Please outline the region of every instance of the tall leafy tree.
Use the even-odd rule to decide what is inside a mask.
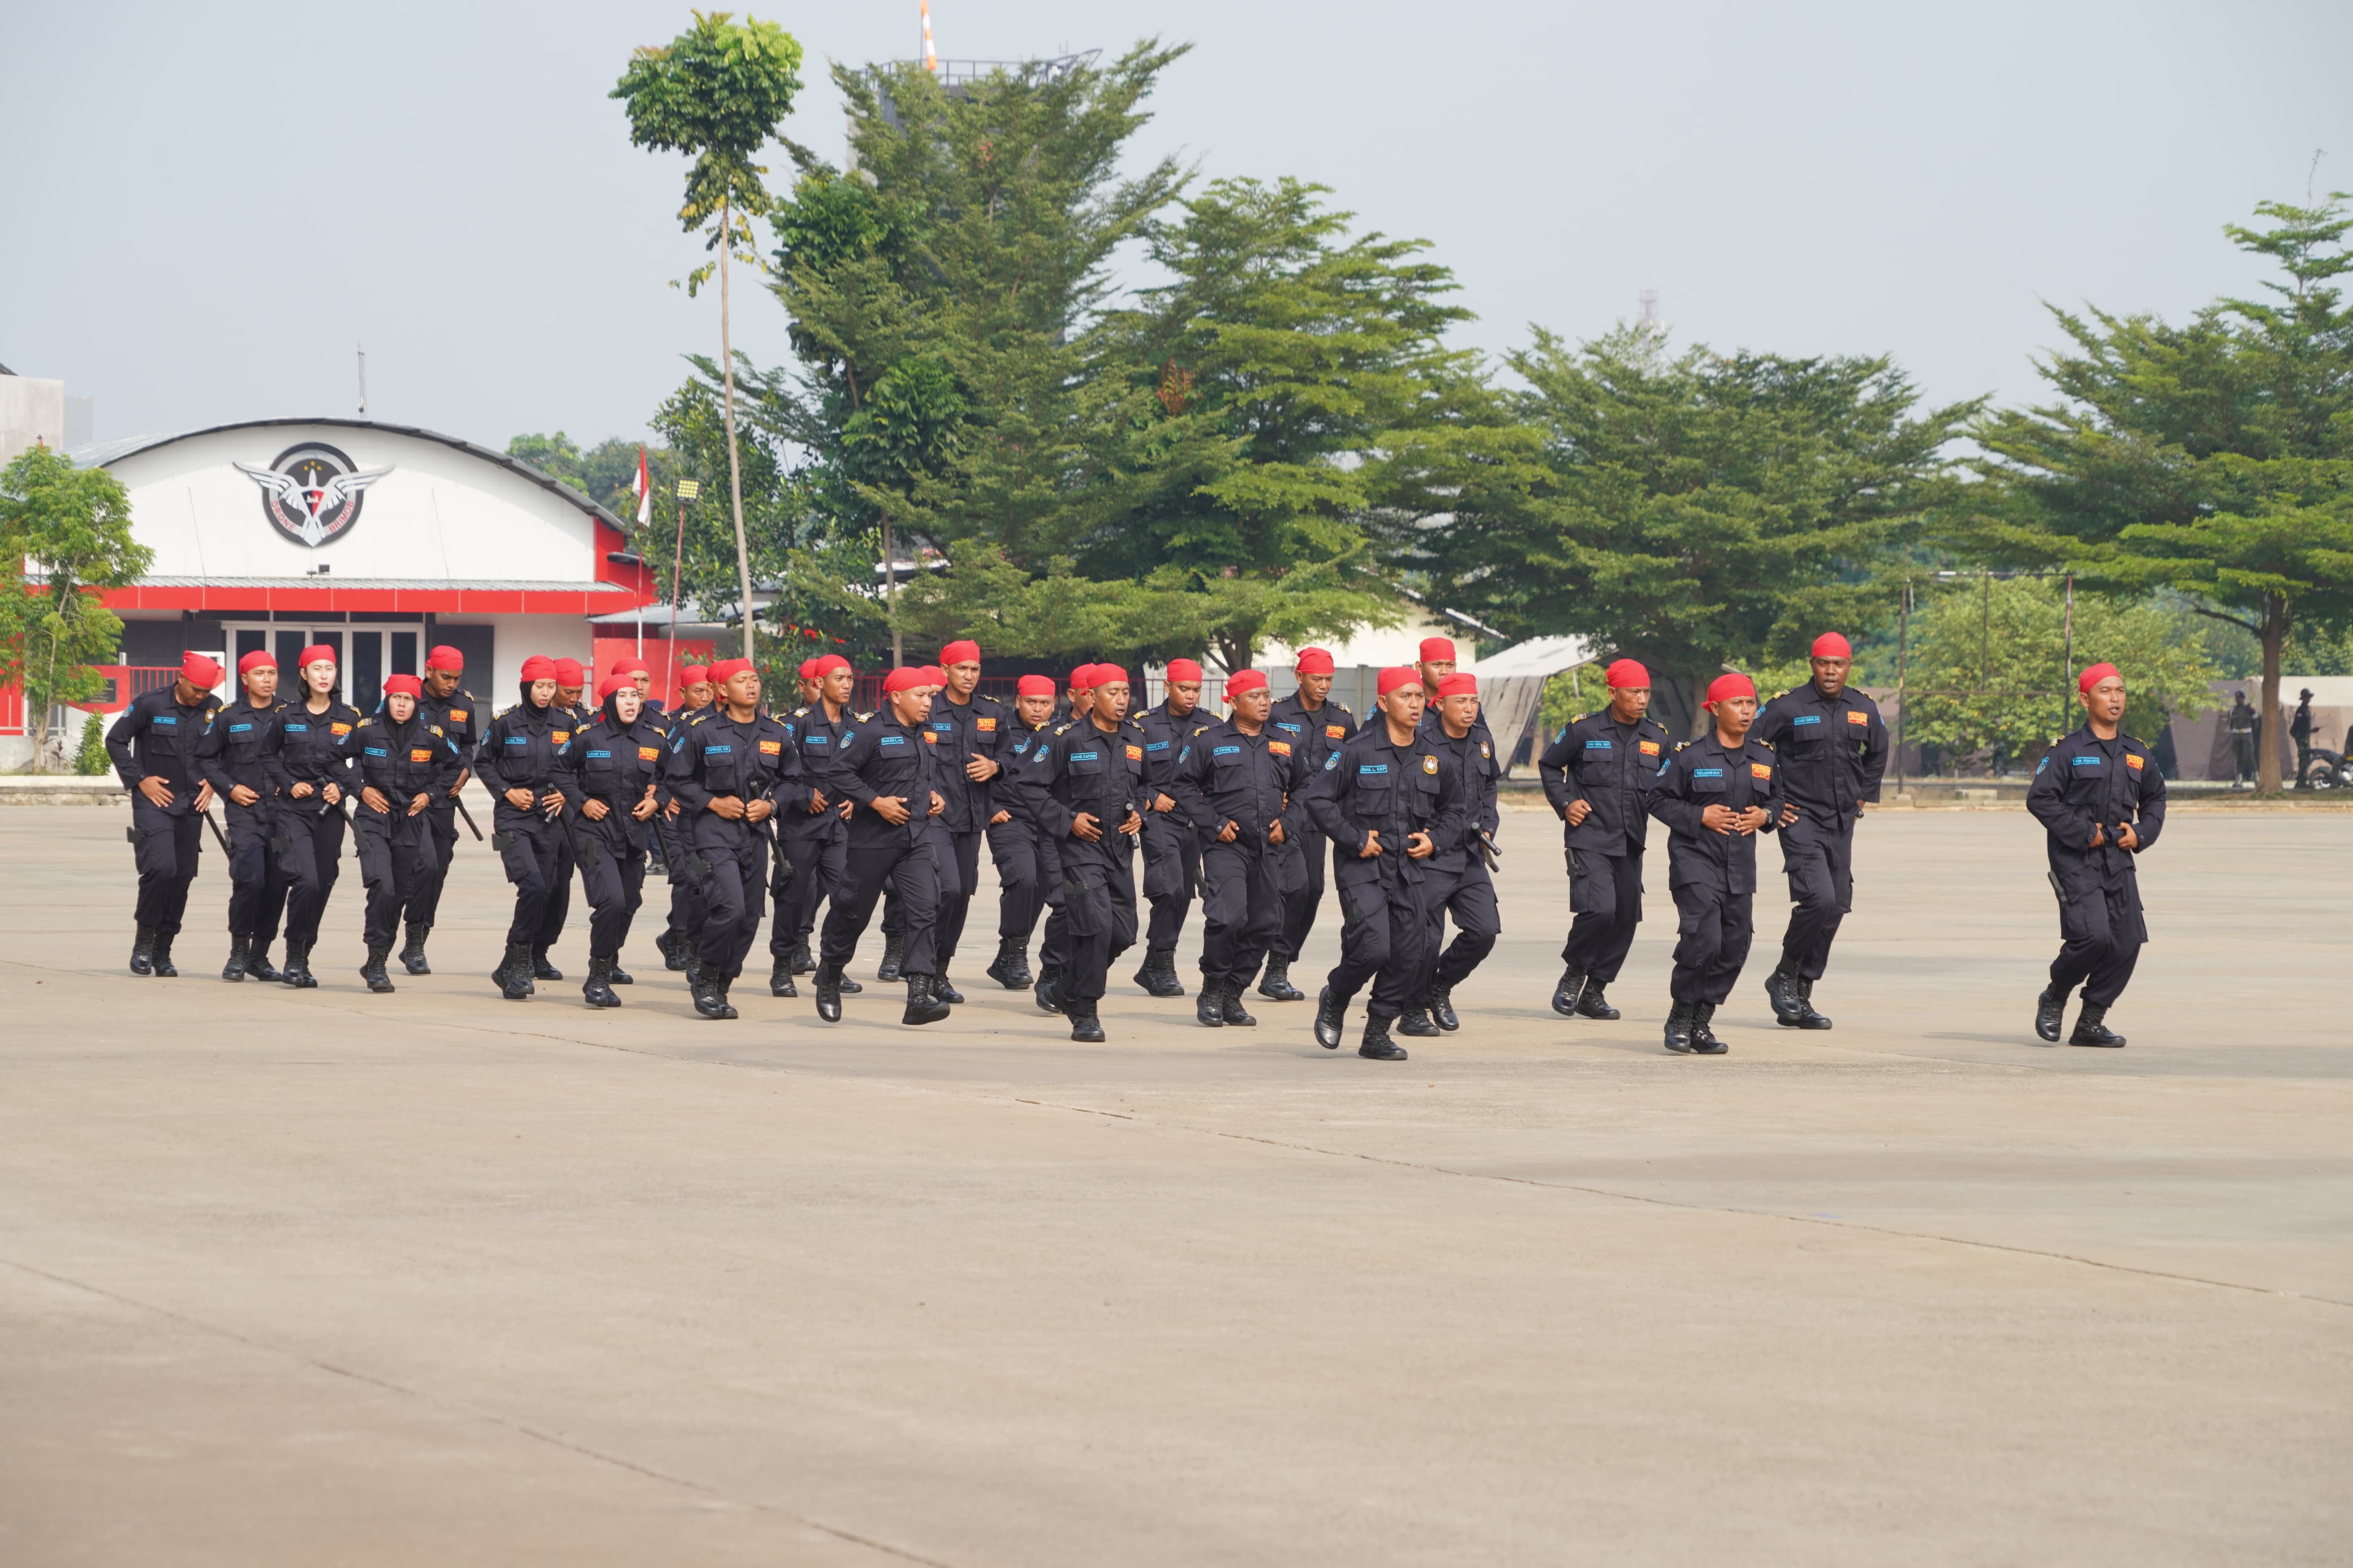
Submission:
[[[1907,530],[1945,488],[1941,450],[1979,409],[1974,403],[1922,411],[1911,383],[1884,357],[1796,359],[1744,352],[1720,357],[1698,346],[1671,357],[1652,333],[1624,328],[1578,347],[1539,329],[1532,346],[1508,359],[1526,387],[1505,401],[1539,438],[1534,445],[1505,438],[1465,445],[1437,469],[1461,479],[1453,511],[1430,521],[1420,545],[1444,601],[1515,635],[1579,635],[1648,663],[1668,721],[1697,726],[1704,685],[1725,667],[1747,668],[1799,647],[1824,625],[1857,626],[1883,612],[1864,580],[1871,561]]]
[[[634,519],[638,504],[633,487],[638,474],[640,443],[612,436],[585,449],[561,430],[551,434],[527,433],[512,437],[505,449],[507,455],[520,459],[586,495],[623,520]],[[672,454],[659,441],[645,447],[648,468],[654,483],[657,516],[661,512],[675,476]]]
[[[692,158],[680,217],[685,229],[705,228],[706,248],[715,253],[721,296],[721,368],[739,594],[747,609],[753,601],[752,576],[743,518],[741,470],[735,442],[735,396],[730,318],[730,262],[738,258],[759,267],[750,220],[769,211],[774,203],[761,178],[766,169],[752,161],[776,132],[800,86],[801,45],[778,26],[749,17],[737,26],[729,12],[697,13],[693,26],[667,46],[638,47],[609,97],[627,101],[633,142],[648,149],[684,153]],[[755,658],[753,617],[744,617],[744,658]],[[687,279],[691,296],[710,277],[713,264],[705,264]]]
[[[2164,584],[2187,595],[2197,613],[2253,633],[2263,649],[2263,712],[2278,712],[2283,654],[2301,616],[2325,637],[2353,614],[2353,312],[2336,280],[2353,268],[2345,194],[2315,205],[2260,204],[2266,228],[2225,227],[2239,248],[2272,258],[2282,273],[2261,300],[2220,299],[2179,326],[2149,315],[2052,312],[2072,345],[2038,366],[2059,396],[2050,404],[1993,415],[1978,432],[1993,487],[1975,519],[1979,543],[1995,558],[2069,564],[2094,584],[2131,592]],[[2275,749],[2262,749],[2258,787],[2275,791],[2281,783]]]
[[[129,585],[149,568],[153,552],[133,538],[129,495],[120,480],[104,468],[78,468],[61,454],[38,444],[16,457],[0,474],[0,558],[9,568],[0,578],[0,684],[16,684],[23,693],[37,770],[47,751],[48,717],[55,704],[87,700],[97,693],[98,679],[89,665],[111,661],[121,643],[121,623],[96,596],[100,590]]]

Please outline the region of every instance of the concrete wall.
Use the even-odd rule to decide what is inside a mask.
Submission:
[[[39,441],[60,451],[66,448],[66,406],[65,384],[61,381],[14,375],[0,376],[0,467]]]

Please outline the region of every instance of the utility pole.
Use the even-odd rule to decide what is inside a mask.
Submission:
[[[355,345],[357,359],[358,383],[358,414],[364,418],[368,412],[368,404],[365,375],[365,356],[364,346]]]

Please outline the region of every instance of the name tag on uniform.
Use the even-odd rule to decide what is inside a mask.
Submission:
[[[1272,754],[1287,757],[1293,753],[1289,742],[1271,741],[1267,744],[1267,750]]]
[[[1345,740],[1346,735],[1345,726],[1335,724],[1330,724],[1325,727],[1325,732],[1327,739],[1337,740]]]
[[[1584,749],[1590,751],[1610,751],[1614,749],[1612,742],[1606,739],[1589,739],[1584,744]]]
[[[732,745],[724,744],[705,745],[702,752],[706,756],[732,754]]]
[[[893,746],[903,746],[906,742],[904,736],[892,734],[881,737],[878,742],[878,746],[885,747]]]
[[[983,716],[976,719],[976,730],[984,732],[992,732],[997,728],[997,721],[993,717]]]
[[[1858,710],[1849,710],[1846,715],[1847,721],[1850,724],[1858,725],[1867,725],[1869,721],[1869,716],[1864,712]]]
[[[1800,715],[1793,718],[1792,722],[1793,726],[1812,725],[1819,725],[1823,721],[1820,715]]]
[[[388,757],[388,748],[371,746],[364,748],[365,754],[375,757]]]
[[[1691,772],[1694,778],[1721,778],[1725,772],[1720,768],[1694,768]]]
[[[250,731],[254,727],[250,722],[238,722],[229,726],[229,732],[234,733]]]
[[[783,748],[783,742],[764,740],[758,742],[760,752],[766,755],[780,755]]]
[[[1641,754],[1648,756],[1654,756],[1660,754],[1661,747],[1659,742],[1651,741],[1644,741],[1638,742]]]
[[[1377,764],[1360,764],[1357,770],[1360,775],[1386,775],[1388,772],[1388,766],[1386,763]]]
[[[1302,732],[1303,727],[1299,724],[1278,721],[1277,727],[1295,734]]]
[[[659,760],[659,749],[641,745],[638,750],[638,753],[641,761],[648,762]]]
[[[1767,764],[1752,762],[1749,765],[1752,777],[1760,780],[1769,780],[1771,773],[1771,766]]]
[[[803,743],[811,746],[821,746],[828,743],[828,737],[818,733],[811,733],[803,737]]]
[[[2126,753],[2125,759],[2129,769],[2139,772],[2144,766],[2144,760],[2140,755],[2133,753]]]
[[[1212,751],[1212,756],[1219,756],[1229,754],[1239,754],[1241,749],[1239,745],[1223,745],[1214,747]]]

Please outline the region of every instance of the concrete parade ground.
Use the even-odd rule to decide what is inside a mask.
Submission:
[[[2018,809],[1876,813],[1860,827],[1856,906],[1817,998],[1834,1032],[1775,1029],[1760,987],[1787,911],[1771,843],[1757,952],[1718,1026],[1727,1058],[1672,1058],[1659,1047],[1673,914],[1654,829],[1648,914],[1608,1025],[1561,1020],[1547,1006],[1568,906],[1556,822],[1506,814],[1503,943],[1458,999],[1464,1028],[1377,1065],[1314,1046],[1308,1005],[1250,1000],[1261,1026],[1211,1032],[1115,973],[1100,1047],[986,980],[995,901],[974,912],[953,1021],[906,1030],[869,933],[843,1026],[765,994],[765,942],[729,1023],[700,1022],[651,948],[668,889],[650,887],[618,1011],[580,1005],[587,910],[575,895],[559,982],[511,1005],[489,983],[510,900],[488,847],[465,839],[431,949],[438,973],[375,998],[357,978],[362,886],[347,856],[307,992],[219,982],[226,861],[208,842],[172,981],[128,974],[132,874],[121,808],[22,805],[0,814],[0,1564],[1053,1564],[2344,1563],[2353,1561],[2353,812],[2179,808],[2142,868],[2153,941],[2113,1022],[2124,1051],[2041,1047],[2030,1024],[2057,929],[2038,828]],[[1330,899],[1299,978],[1312,993],[1337,949]],[[1196,984],[1197,911],[1178,968]]]

